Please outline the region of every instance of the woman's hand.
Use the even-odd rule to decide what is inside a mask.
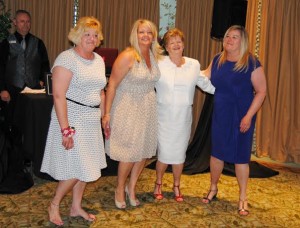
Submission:
[[[62,136],[62,143],[63,147],[67,150],[72,149],[74,146],[74,142],[73,137],[70,137]]]
[[[110,123],[110,116],[108,115],[104,115],[102,118],[102,127],[104,131],[105,139],[109,139],[110,137],[111,132]]]
[[[244,133],[248,131],[251,126],[251,120],[252,118],[246,115],[242,118],[240,125],[240,132]]]

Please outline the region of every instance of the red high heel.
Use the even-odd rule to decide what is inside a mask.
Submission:
[[[164,197],[162,193],[155,193],[153,194],[155,199],[160,200],[162,200]],[[156,183],[155,182],[155,187],[156,189],[156,186],[158,186],[158,190],[157,188],[158,192],[161,192],[161,188],[162,184]],[[155,190],[154,188],[154,192]]]
[[[175,201],[179,202],[183,202],[184,201],[183,196],[180,192],[179,185],[176,186],[175,184],[173,187],[174,195],[174,197]],[[179,195],[176,195],[175,190],[177,187]]]

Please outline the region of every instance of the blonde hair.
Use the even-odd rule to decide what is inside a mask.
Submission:
[[[142,57],[141,51],[138,42],[138,30],[140,25],[146,25],[151,31],[153,35],[153,39],[151,47],[151,49],[155,59],[157,60],[161,58],[162,49],[159,44],[157,40],[158,35],[157,30],[157,29],[154,23],[146,19],[139,19],[135,21],[132,28],[129,40],[131,45],[131,48],[134,50],[135,54],[135,59],[138,61],[140,61]]]
[[[240,55],[238,60],[235,64],[234,71],[247,71],[249,66],[249,58],[255,58],[250,54],[249,50],[248,41],[248,34],[244,27],[239,25],[234,25],[227,29],[227,30],[224,36],[224,38],[227,36],[230,31],[236,30],[240,32],[241,40],[240,51]],[[224,50],[223,50],[220,55],[218,59],[218,67],[219,67],[226,62],[227,56],[227,52]]]
[[[170,39],[170,38],[179,36],[183,43],[184,43],[185,38],[183,33],[180,29],[176,28],[171,28],[173,29],[170,29],[164,34],[162,42],[162,46],[164,49],[165,54],[169,55],[168,54],[168,53],[166,49],[166,46]]]
[[[82,36],[88,29],[95,29],[98,35],[98,39],[97,46],[99,46],[101,42],[101,40],[103,40],[102,28],[101,24],[96,18],[92,17],[81,17],[75,27],[71,29],[68,35],[68,39],[76,45],[80,43]]]

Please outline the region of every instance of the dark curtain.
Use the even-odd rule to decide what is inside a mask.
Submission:
[[[211,141],[210,137],[211,133],[211,119],[213,107],[213,95],[207,94],[204,102],[202,111],[199,119],[193,139],[189,145],[187,149],[186,156],[186,160],[184,166],[183,173],[188,174],[194,174],[209,171],[209,163],[210,157]]]

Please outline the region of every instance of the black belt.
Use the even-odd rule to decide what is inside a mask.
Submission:
[[[82,106],[84,106],[92,108],[99,108],[100,106],[101,105],[92,106],[83,104],[79,102],[72,100],[68,98],[66,98],[67,100]]]

